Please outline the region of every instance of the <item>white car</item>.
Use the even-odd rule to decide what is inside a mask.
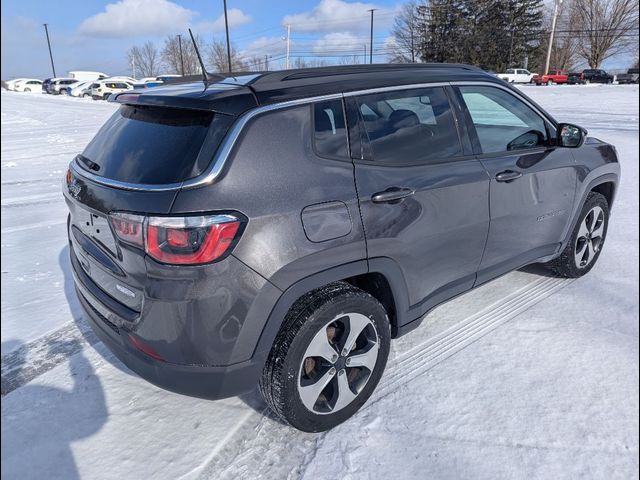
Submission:
[[[13,84],[13,90],[20,92],[41,92],[42,85],[42,81],[38,79],[21,79]]]
[[[7,90],[13,91],[14,89],[15,91],[15,84],[19,82],[28,79],[22,78],[17,78],[15,79],[9,80],[5,82]]]
[[[95,80],[89,80],[91,81],[85,81],[77,84],[71,86],[73,87],[68,91],[69,95],[76,97],[91,97],[91,88]]]
[[[500,73],[496,76],[507,82],[512,83],[531,83],[532,79],[535,74],[530,72],[525,69],[507,69],[505,73]]]
[[[101,99],[106,100],[113,94],[124,92],[129,90],[133,90],[133,86],[129,83],[123,80],[107,79],[92,83],[91,87],[91,97],[95,100],[99,100]]]

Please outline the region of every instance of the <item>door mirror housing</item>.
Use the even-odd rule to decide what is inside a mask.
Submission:
[[[566,123],[560,123],[557,127],[557,145],[563,147],[574,148],[578,148],[582,146],[587,136],[587,130],[579,126]]]

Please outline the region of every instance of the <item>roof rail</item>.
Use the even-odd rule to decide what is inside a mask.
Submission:
[[[368,73],[398,71],[413,69],[462,69],[471,71],[480,70],[478,67],[462,64],[432,63],[414,63],[410,64],[375,64],[332,66],[295,69],[266,72],[251,83],[256,84],[265,83],[322,77],[338,75],[347,75],[361,73]]]

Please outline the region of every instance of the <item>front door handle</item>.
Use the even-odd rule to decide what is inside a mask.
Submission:
[[[496,181],[501,182],[510,182],[522,177],[522,173],[520,172],[510,170],[506,170],[497,174],[495,177]]]
[[[385,190],[381,192],[378,192],[372,195],[371,199],[373,203],[389,203],[393,204],[398,203],[405,199],[407,197],[415,194],[415,190],[408,188],[394,187],[390,187]]]

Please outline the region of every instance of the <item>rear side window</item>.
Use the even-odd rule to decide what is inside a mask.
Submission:
[[[343,107],[341,100],[333,100],[313,104],[314,126],[314,142],[316,151],[320,156],[348,158],[347,143],[347,137]]]
[[[462,155],[462,150],[453,116],[447,96],[441,87],[389,92],[356,97],[372,151],[373,161],[392,164],[439,163]]]
[[[231,121],[231,117],[223,115],[215,115],[215,122],[213,112],[156,107],[123,105],[103,126],[87,147],[80,158],[82,164],[96,174],[107,178],[130,183],[159,184],[179,182],[196,176],[203,172],[209,164]],[[209,133],[211,137],[206,141],[207,148],[213,149],[199,160],[199,154]]]

